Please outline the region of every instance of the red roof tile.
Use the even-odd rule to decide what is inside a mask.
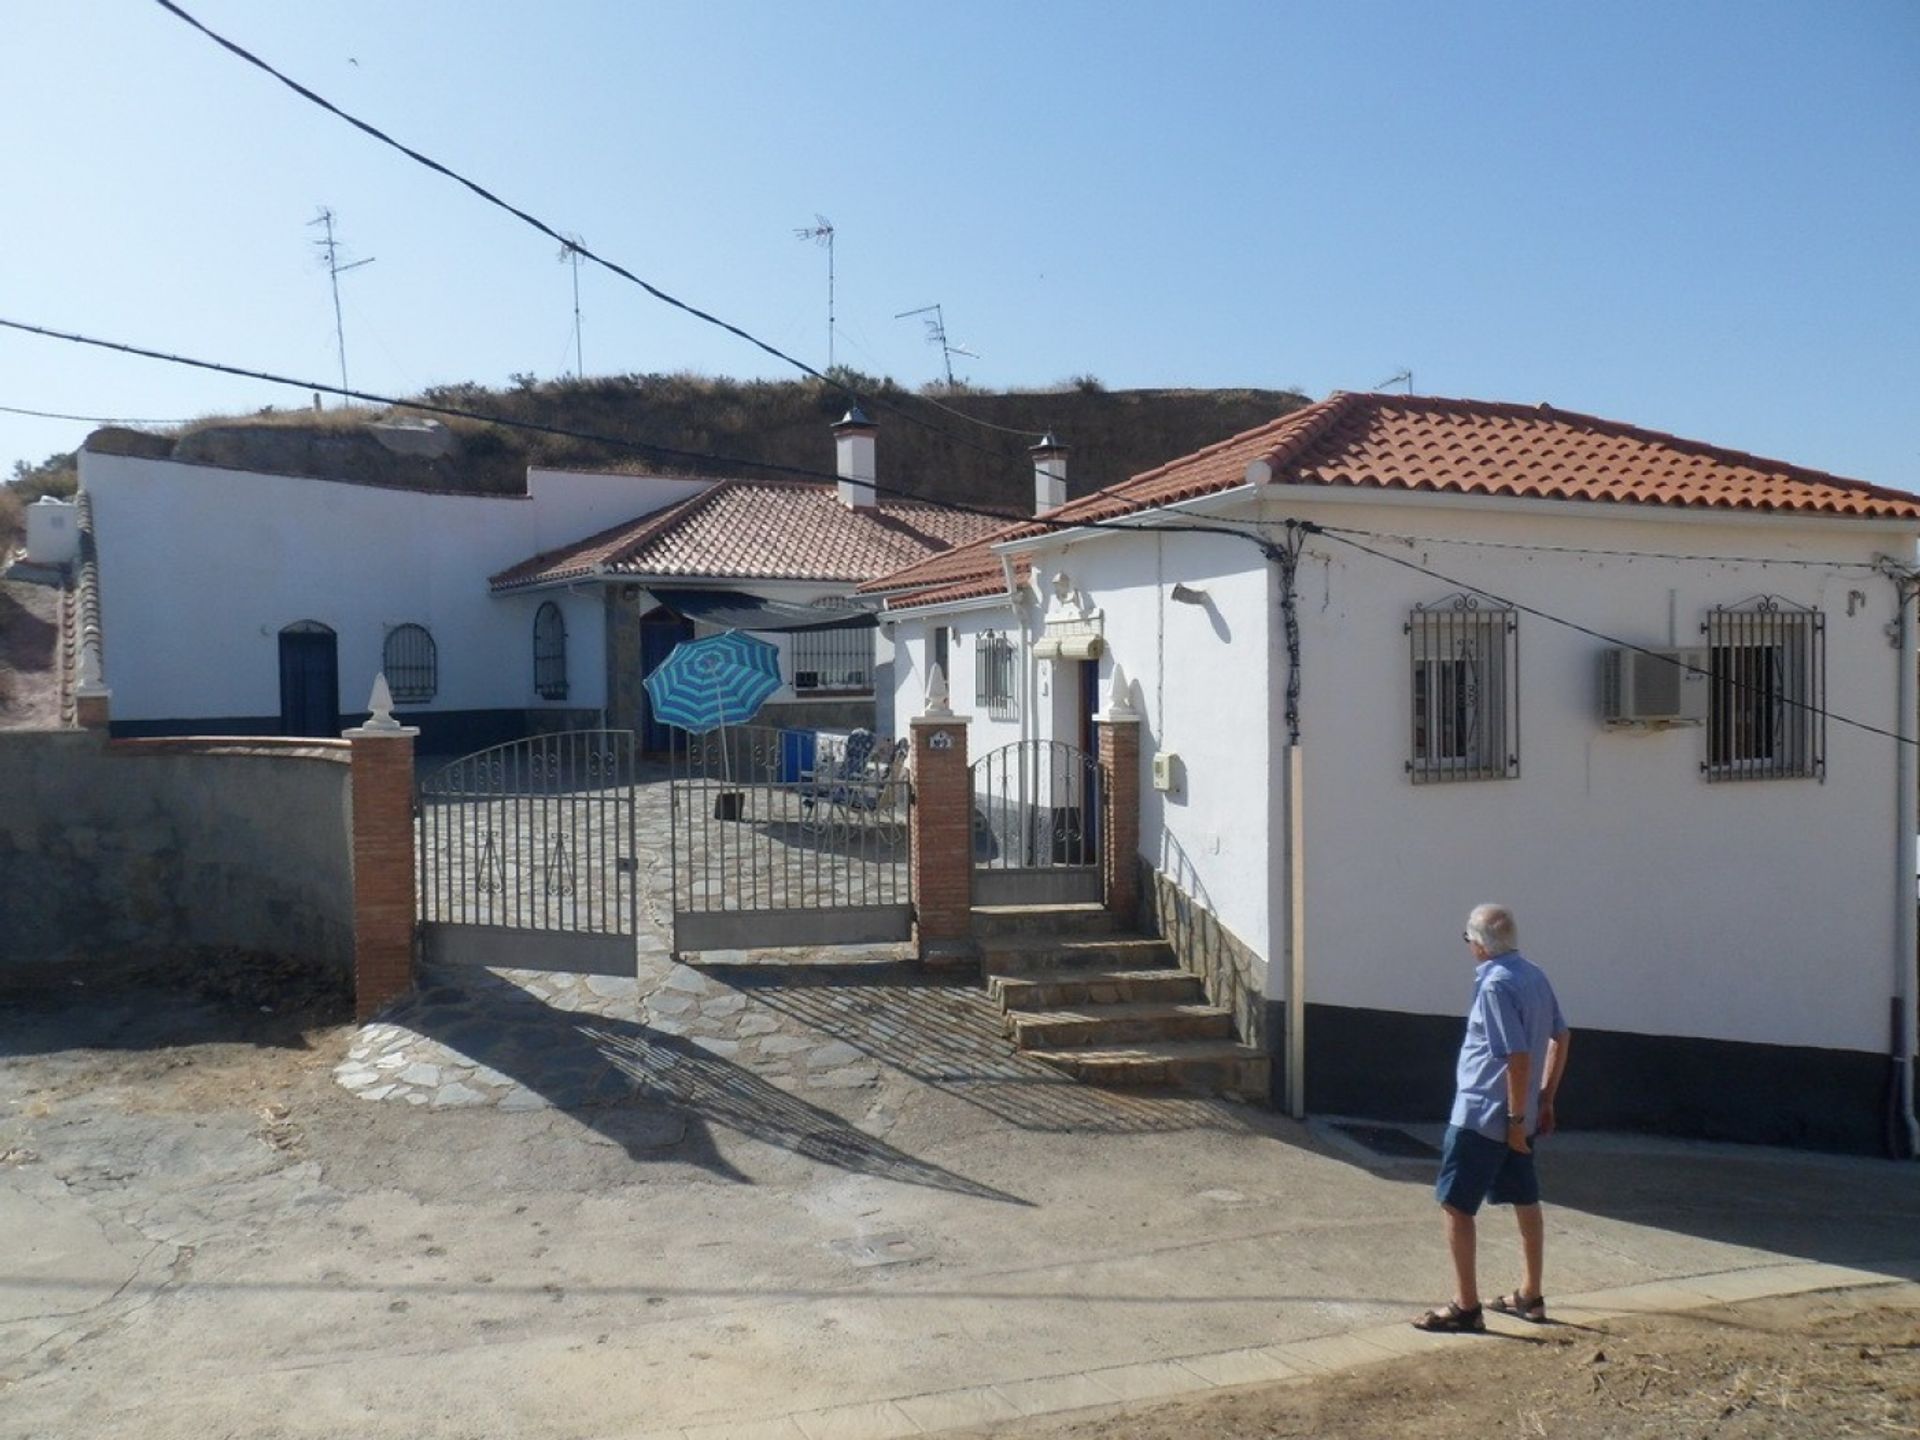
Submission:
[[[861,587],[892,592],[890,607],[902,608],[999,592],[1004,583],[993,543],[1043,534],[1049,528],[1112,519],[1241,486],[1250,461],[1265,460],[1276,484],[1322,485],[1862,518],[1920,521],[1920,496],[1552,407],[1413,396],[1338,393],[1328,399],[1067,504],[1041,524],[1026,520]]]
[[[723,481],[671,507],[611,528],[567,547],[538,555],[491,578],[495,591],[598,575],[858,582],[883,574],[999,529],[1006,522],[931,504],[886,502],[873,509],[855,510],[842,504],[833,486],[784,481]]]

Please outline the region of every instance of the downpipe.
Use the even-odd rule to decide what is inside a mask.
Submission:
[[[1889,559],[1884,569],[1896,587],[1897,613],[1893,628],[1899,669],[1896,735],[1896,854],[1895,978],[1892,1035],[1893,1094],[1890,1098],[1890,1130],[1904,1130],[1905,1158],[1920,1159],[1920,1118],[1916,1117],[1913,1055],[1916,1033],[1916,989],[1920,989],[1917,943],[1916,848],[1916,710],[1920,708],[1920,672],[1917,668],[1911,611],[1920,588],[1920,575]]]

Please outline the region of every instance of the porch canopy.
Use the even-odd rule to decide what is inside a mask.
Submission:
[[[704,622],[721,628],[755,632],[801,632],[875,628],[879,619],[874,611],[816,604],[801,604],[727,590],[653,590],[653,597],[661,606],[689,620]]]

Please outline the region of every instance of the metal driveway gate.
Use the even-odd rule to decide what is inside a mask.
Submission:
[[[425,960],[630,976],[635,974],[638,895],[634,735],[631,731],[595,730],[541,735],[469,754],[425,776],[417,791],[418,908]]]
[[[841,744],[823,743],[811,732],[742,725],[696,735],[676,731],[670,758],[673,945],[675,952],[901,942],[911,938],[909,784],[906,742],[874,741],[862,730]]]
[[[973,900],[978,906],[1102,902],[1104,895],[1101,849],[1108,789],[1099,758],[1062,741],[1027,740],[996,749],[971,765],[973,804]]]

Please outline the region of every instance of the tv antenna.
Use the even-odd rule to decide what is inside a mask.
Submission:
[[[953,386],[954,380],[951,363],[952,356],[956,354],[972,358],[980,358],[977,353],[950,342],[945,325],[942,306],[938,303],[896,314],[895,318],[909,318],[917,316],[927,316],[925,323],[928,343],[938,345],[942,350],[946,381],[949,388]]]
[[[581,316],[579,274],[583,242],[579,235],[569,235],[564,238],[562,247],[557,257],[560,262],[570,264],[572,271],[573,303],[573,315],[576,345],[576,379],[583,378],[583,361],[581,343]]]
[[[830,374],[834,367],[834,337],[835,321],[834,304],[835,270],[834,247],[835,228],[828,218],[816,212],[816,224],[810,227],[799,227],[794,230],[795,237],[802,240],[812,240],[826,249],[828,261],[828,337],[827,369]]]
[[[308,224],[324,226],[324,236],[313,243],[322,252],[329,275],[336,321],[336,341],[341,377],[340,393],[343,404],[347,403],[349,384],[344,342],[344,331],[338,281],[340,274],[374,263],[374,256],[342,264],[339,257],[340,244],[334,230],[334,214],[329,207],[322,206],[317,216]]]
[[[1373,392],[1377,393],[1395,385],[1404,384],[1406,394],[1410,395],[1414,392],[1413,387],[1414,377],[1410,368],[1402,368],[1394,374],[1372,387]]]

